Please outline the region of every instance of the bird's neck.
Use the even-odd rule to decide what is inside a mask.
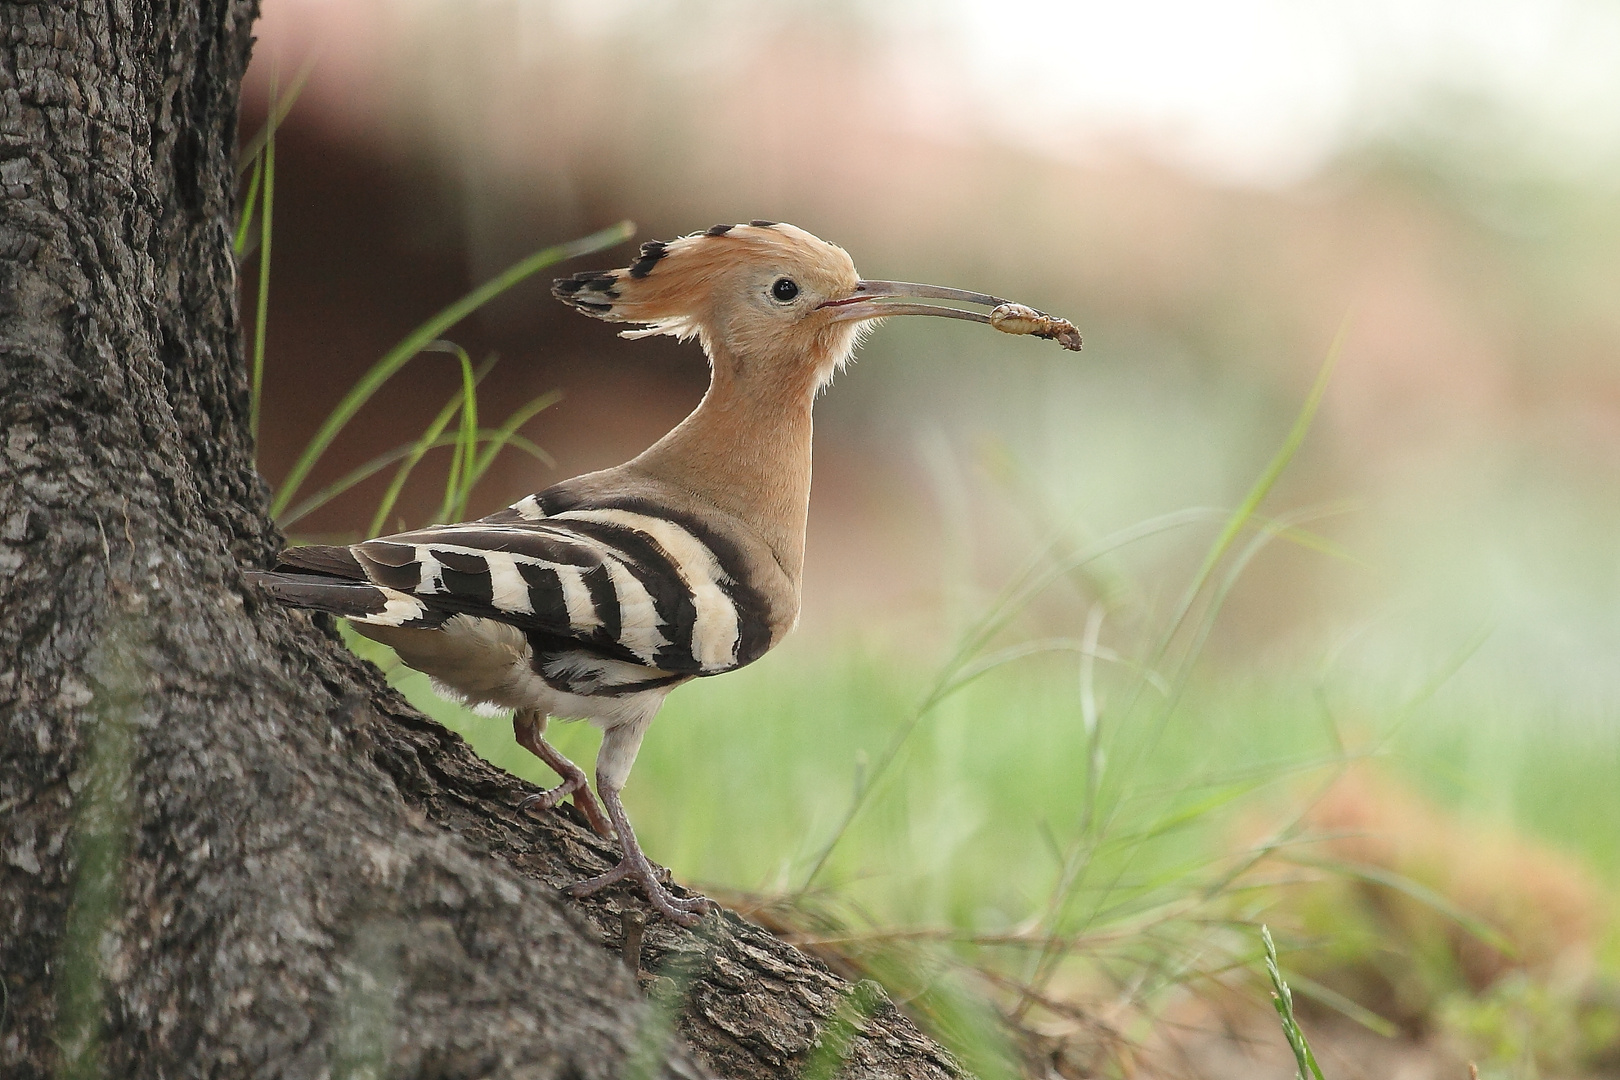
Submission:
[[[812,414],[816,385],[807,379],[802,385],[738,374],[735,367],[716,357],[709,389],[696,409],[673,430],[629,464],[640,471],[690,491],[749,525],[769,546],[796,586],[801,577],[811,478]]]

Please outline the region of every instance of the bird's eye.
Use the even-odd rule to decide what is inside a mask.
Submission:
[[[784,277],[776,280],[771,289],[771,293],[776,300],[785,303],[790,302],[799,294],[799,286],[789,278]]]

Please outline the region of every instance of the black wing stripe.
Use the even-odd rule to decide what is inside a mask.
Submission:
[[[407,592],[416,592],[422,581],[422,569],[417,557],[415,546],[382,540],[372,540],[354,546],[351,550],[371,581],[379,585]]]
[[[619,641],[621,633],[621,610],[618,596],[606,566],[599,564],[581,575],[589,594],[589,598],[599,625],[593,637],[598,640]]]
[[[548,675],[543,667],[564,654],[577,653],[592,656],[600,660],[607,659],[634,666],[640,678],[656,671],[627,649],[610,642],[594,643],[580,640],[577,636],[552,634],[544,631],[531,630],[525,632],[534,656],[532,665],[537,674],[555,688],[575,692],[567,683],[567,679]]]
[[[688,531],[662,517],[621,509],[595,507],[564,512],[553,520],[576,528],[587,523],[613,525],[641,534],[661,548],[676,571],[679,582],[690,595],[694,609],[694,621],[685,660],[673,650],[666,650],[666,662],[681,670],[695,664],[701,673],[715,673],[736,667],[736,648],[739,636],[737,607],[720,584],[726,575],[710,550]]]
[[[438,577],[440,589],[470,603],[493,605],[493,589],[491,569],[487,560],[477,555],[434,548],[428,548],[428,554],[441,565]]]
[[[502,552],[541,560],[546,562],[589,567],[600,561],[595,552],[581,545],[569,531],[538,522],[510,525],[471,523],[464,525],[438,527],[366,542],[357,547],[368,551],[373,545],[386,544],[414,549],[419,546],[462,548],[477,552]]]
[[[674,673],[635,681],[608,685],[600,684],[590,692],[592,696],[621,697],[673,685],[689,679],[691,675],[673,674]]]
[[[496,525],[510,525],[521,524],[529,520],[515,507],[509,507],[479,519],[480,522]]]
[[[667,647],[655,601],[623,555],[600,541],[563,526],[530,526],[519,529],[447,527],[403,535],[433,537],[438,543],[403,544],[389,537],[380,553],[390,562],[403,562],[406,549],[415,552],[417,561],[401,566],[375,565],[375,576],[410,591],[434,608],[497,619],[512,625],[570,635],[583,642],[614,647],[648,663]],[[499,546],[472,549],[463,545],[496,537]],[[366,545],[357,546],[364,558]]]
[[[429,547],[429,553],[446,568],[463,575],[488,574],[488,566],[483,555],[434,547]]]
[[[568,625],[566,604],[563,590],[557,571],[549,567],[538,564],[520,561],[516,564],[519,573],[527,584],[531,608],[538,617],[546,615],[552,616],[551,621],[558,624],[555,628],[559,629]]]

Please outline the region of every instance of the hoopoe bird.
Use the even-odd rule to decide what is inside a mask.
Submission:
[[[478,520],[390,535],[347,546],[304,546],[284,550],[274,571],[249,573],[282,603],[339,615],[468,704],[512,709],[515,739],[561,777],[559,785],[524,800],[519,810],[555,807],[569,795],[594,829],[620,843],[623,858],[612,870],[570,888],[579,897],[630,877],[665,917],[690,927],[712,906],[704,897],[674,897],[640,848],[620,797],[645,732],[670,691],[687,680],[733,671],[762,657],[798,622],[811,472],[812,404],[876,320],[900,314],[962,318],[1080,348],[1079,334],[1069,322],[989,295],[927,285],[861,279],[846,251],[791,225],[757,220],[643,246],[633,266],[558,279],[552,294],[589,317],[633,325],[624,337],[697,337],[710,364],[710,387],[695,410],[653,446],[623,465],[566,480]],[[544,738],[549,718],[589,720],[603,730],[593,798],[585,773]],[[988,311],[927,304],[923,300],[952,301]]]

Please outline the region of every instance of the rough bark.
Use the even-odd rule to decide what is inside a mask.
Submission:
[[[249,53],[253,0],[52,2],[0,6],[0,660],[0,1075],[579,1077],[650,1075],[788,1076],[799,1070],[848,987],[824,968],[729,913],[691,933],[654,921],[641,951],[652,1003],[619,960],[621,913],[643,907],[632,891],[611,892],[582,905],[561,900],[554,887],[606,868],[614,852],[564,813],[520,820],[512,809],[532,788],[479,760],[459,739],[411,709],[337,643],[329,625],[266,604],[245,587],[238,566],[265,564],[279,543],[253,461],[230,238],[238,84]],[[957,1076],[955,1064],[892,1008],[879,1008],[853,1040],[845,1076]]]

